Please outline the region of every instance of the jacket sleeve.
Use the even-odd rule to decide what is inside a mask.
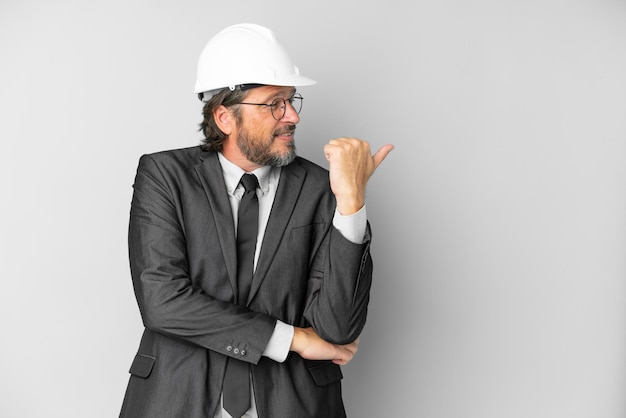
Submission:
[[[257,363],[274,329],[276,320],[261,313],[254,312],[227,301],[219,300],[205,292],[190,276],[187,248],[184,226],[184,215],[179,198],[177,178],[153,158],[148,155],[141,157],[135,180],[130,215],[128,240],[130,265],[134,291],[145,327],[169,337],[216,351],[228,356],[234,356],[232,347],[237,347],[245,353],[245,358],[239,358],[253,363]],[[207,267],[206,272],[221,271]]]
[[[354,244],[348,240],[333,226],[328,230],[313,262],[308,287],[305,317],[319,335],[327,341],[338,344],[345,344],[353,342],[360,334],[366,322],[370,291],[372,280],[372,261],[370,253],[371,230],[368,222],[365,242],[361,244]]]

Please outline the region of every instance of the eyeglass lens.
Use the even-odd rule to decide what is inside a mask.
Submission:
[[[278,98],[273,101],[271,105],[271,111],[273,116],[277,121],[283,118],[286,112],[286,103],[288,100],[298,115],[300,113],[302,106],[302,97],[298,92],[295,95],[288,99],[284,99]]]

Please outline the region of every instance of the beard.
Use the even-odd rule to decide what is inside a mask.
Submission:
[[[288,133],[293,133],[295,130],[295,124],[273,132],[269,140],[264,140],[260,138],[252,138],[247,130],[241,128],[237,141],[238,146],[243,155],[251,162],[265,166],[281,167],[290,164],[296,158],[296,149],[294,140],[285,144],[287,148],[279,151],[271,149],[276,136]]]

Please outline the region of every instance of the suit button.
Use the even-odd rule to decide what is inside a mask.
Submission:
[[[241,355],[243,356],[247,356],[247,350],[243,349],[241,351]]]
[[[229,353],[230,352],[233,350],[233,347],[229,345],[229,346],[226,347],[226,349]]]
[[[239,351],[241,351],[237,348],[235,348],[233,352],[235,353],[233,354],[239,354]]]

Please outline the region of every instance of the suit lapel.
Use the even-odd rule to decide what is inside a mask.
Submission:
[[[195,168],[208,199],[215,221],[218,236],[216,241],[220,243],[222,253],[224,257],[229,278],[234,294],[237,295],[236,252],[236,246],[234,228],[234,222],[232,216],[232,211],[228,197],[221,166],[218,157],[216,153],[204,153],[199,164]]]
[[[253,279],[247,303],[251,301],[260,287],[275,256],[295,206],[306,176],[306,172],[296,161],[282,168],[278,187],[266,228],[259,257]]]

